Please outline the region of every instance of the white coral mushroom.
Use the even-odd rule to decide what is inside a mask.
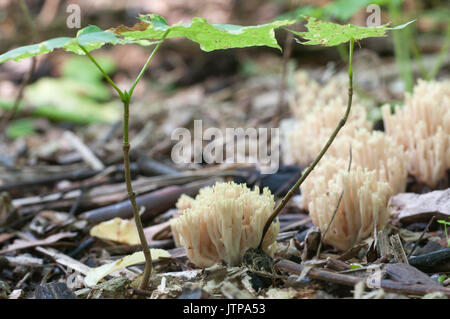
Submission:
[[[332,146],[332,155],[326,155],[301,186],[301,192],[314,224],[324,231],[331,219],[341,193],[344,188],[343,199],[335,219],[326,237],[325,242],[343,250],[350,248],[355,243],[368,237],[376,226],[378,230],[385,225],[388,215],[387,207],[390,196],[403,191],[406,186],[407,172],[405,162],[405,155],[401,147],[390,137],[381,132],[369,132],[364,129],[358,131],[352,136],[343,136],[336,139]],[[347,172],[350,145],[352,149],[352,164],[350,172]]]
[[[304,71],[300,71],[295,74],[295,80],[297,88],[297,97],[290,101],[290,109],[297,119],[301,119],[316,108],[321,108],[337,98],[347,102],[348,96],[348,75],[341,73],[331,77],[325,84],[320,84],[313,79],[309,77],[308,73]],[[356,93],[353,94],[353,103],[359,104],[360,100]]]
[[[392,189],[393,195],[405,191],[407,180],[407,171],[405,154],[402,147],[391,137],[379,131],[374,131],[370,132],[365,129],[357,130],[352,136],[347,135],[336,139],[332,145],[332,154],[336,157],[346,160],[349,156],[349,149],[352,148],[352,161],[353,165],[360,166],[369,170],[376,170],[378,181],[388,182]]]
[[[309,165],[319,153],[326,143],[345,113],[346,109],[346,102],[340,98],[332,99],[327,105],[321,107],[317,106],[307,113],[288,137],[290,146],[291,153],[297,163],[302,166]],[[364,107],[360,105],[353,105],[351,112],[344,127],[339,132],[338,137],[347,135],[352,136],[359,129],[364,128],[370,130],[372,126],[367,120],[367,113]],[[334,150],[332,146],[327,153],[334,155]]]
[[[345,167],[347,162],[340,159],[326,158],[317,169],[320,174],[310,175],[308,182],[302,185],[302,193],[308,188],[309,198],[308,207],[310,215],[314,224],[324,232],[330,222],[343,189],[343,197],[332,224],[323,241],[341,250],[349,249],[356,243],[368,237],[376,230],[382,229],[387,222],[389,215],[387,204],[392,191],[389,183],[378,181],[376,170],[370,171],[359,166],[348,172]]]
[[[392,136],[406,151],[409,173],[414,176],[420,181],[432,187],[436,186],[441,179],[445,177],[446,170],[450,168],[450,81],[440,82],[419,80],[418,84],[414,88],[413,95],[407,94],[404,107],[396,107],[395,114],[391,114],[389,105],[383,106],[382,111],[385,128],[387,134]]]
[[[261,195],[258,186],[251,190],[244,184],[230,183],[218,183],[214,186],[201,189],[195,199],[190,203],[190,207],[181,211],[181,216],[171,219],[171,226],[174,236],[186,250],[189,259],[198,267],[208,267],[221,261],[233,266],[241,263],[244,253],[250,248],[256,248],[261,238],[264,226],[274,208],[274,198],[269,189],[265,187]],[[279,230],[279,221],[271,225],[264,239],[262,247],[266,253],[273,254],[276,244],[275,240]]]

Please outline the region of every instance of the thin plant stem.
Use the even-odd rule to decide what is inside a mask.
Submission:
[[[14,103],[10,111],[6,113],[0,124],[0,132],[3,132],[7,125],[14,117],[18,110],[24,94],[24,91],[32,76],[36,68],[37,62],[36,56],[32,58],[32,63],[29,69],[25,75],[20,85],[19,90],[16,97],[14,101]]]
[[[145,264],[143,276],[140,283],[140,289],[145,289],[148,284],[152,269],[152,261],[151,252],[146,238],[144,232],[142,223],[139,212],[138,206],[136,200],[136,195],[133,190],[132,185],[131,179],[130,160],[129,156],[130,146],[128,134],[129,130],[129,111],[130,99],[128,98],[123,103],[124,107],[123,128],[123,149],[124,163],[125,181],[129,199],[131,203],[135,222],[142,248],[145,259]]]
[[[33,56],[32,60],[31,65],[26,74],[25,74],[20,86],[12,108],[9,112],[5,115],[0,124],[0,132],[3,132],[7,125],[14,117],[16,113],[23,98],[24,91],[32,76],[35,71],[37,63],[37,58]],[[27,5],[24,0],[19,0],[19,5],[24,15],[32,36],[33,41],[35,42],[39,39],[39,35],[37,27],[30,13]]]
[[[135,88],[145,72],[157,51],[158,51],[160,47],[170,31],[170,29],[164,33],[164,34],[162,38],[157,44],[141,70],[138,76],[134,82],[132,86],[128,92],[129,96],[131,97],[133,93]]]
[[[29,26],[31,33],[32,33],[33,41],[35,41],[38,39],[39,35],[36,27],[32,17],[29,11],[29,9],[25,1],[26,0],[19,0],[19,5],[21,8],[21,9],[25,16],[25,20],[26,20]]]
[[[444,230],[447,242],[447,246],[450,247],[450,242],[447,230],[447,226],[446,228],[447,224],[445,222],[444,225]]]
[[[345,124],[348,118],[351,109],[353,93],[353,72],[352,65],[354,46],[354,39],[352,38],[349,44],[349,58],[348,73],[349,79],[348,102],[346,111],[343,117],[339,122],[337,126],[328,140],[326,144],[313,162],[305,171],[299,179],[295,184],[276,207],[271,215],[267,221],[264,227],[261,239],[258,247],[261,249],[264,238],[267,232],[273,221],[293,196],[304,181],[309,175],[325,154],[328,149],[331,145],[334,140],[341,129]]]
[[[344,193],[344,189],[343,188],[340,195],[336,206],[332,216],[326,228],[321,237],[317,251],[316,256],[316,258],[319,258],[321,249],[326,235],[332,224],[336,215],[343,197]],[[350,146],[349,155],[349,164],[346,172],[350,172],[352,161],[352,149]]]
[[[294,34],[288,31],[285,42],[283,55],[282,70],[279,91],[278,95],[277,112],[277,116],[275,117],[272,126],[277,127],[282,113],[284,99],[287,82],[288,65],[292,52],[292,43],[294,39]]]
[[[159,49],[169,32],[167,30],[166,32],[158,43],[152,52],[133,84],[129,91],[121,91],[114,82],[101,67],[91,54],[82,46],[80,45],[81,48],[90,59],[97,67],[106,79],[116,91],[119,95],[123,103],[124,108],[123,123],[123,149],[124,167],[125,181],[128,195],[132,208],[133,214],[142,248],[145,259],[145,263],[143,275],[139,287],[140,289],[145,290],[148,285],[152,270],[152,258],[150,249],[143,228],[138,206],[136,200],[136,195],[133,189],[131,175],[129,151],[130,153],[129,130],[130,104],[132,95],[136,86],[143,76],[154,56]]]
[[[428,76],[428,80],[434,79],[438,73],[444,61],[444,59],[448,53],[450,49],[450,22],[448,22],[448,25],[444,42],[442,47],[438,55],[436,62],[433,67]]]
[[[85,47],[79,44],[79,46],[84,52],[95,66],[98,68],[105,78],[115,90],[118,94],[120,97],[123,102],[126,98],[125,94],[121,91],[115,83],[108,75],[94,58],[88,51]]]

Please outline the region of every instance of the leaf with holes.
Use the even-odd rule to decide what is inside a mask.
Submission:
[[[322,21],[310,16],[304,16],[308,21],[306,25],[308,32],[300,32],[290,31],[307,40],[301,44],[310,45],[335,46],[344,43],[349,42],[351,39],[358,40],[371,37],[384,37],[387,31],[401,29],[405,27],[413,21],[407,23],[403,25],[393,28],[388,28],[386,24],[378,27],[362,27],[349,24],[345,25],[341,25],[329,22]]]
[[[296,20],[290,20],[274,21],[270,23],[256,26],[242,26],[226,24],[210,24],[203,18],[194,18],[191,23],[185,24],[181,24],[169,25],[163,17],[155,14],[140,15],[140,22],[131,28],[123,26],[113,29],[115,33],[129,40],[161,40],[167,32],[167,38],[185,37],[199,44],[201,49],[205,51],[211,51],[220,49],[239,48],[254,46],[267,46],[280,49],[274,34],[274,29],[294,24]]]

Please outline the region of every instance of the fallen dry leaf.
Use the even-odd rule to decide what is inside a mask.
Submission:
[[[90,232],[91,236],[103,239],[114,241],[120,243],[132,245],[139,245],[140,241],[136,227],[134,221],[118,218],[114,218],[114,219],[101,223],[93,227]],[[144,232],[148,242],[150,242],[160,233],[165,230],[170,228],[170,222],[168,221],[163,223],[144,228]]]
[[[116,271],[126,268],[126,267],[145,262],[145,257],[142,251],[133,254],[120,259],[114,262],[110,263],[94,268],[90,270],[85,278],[84,282],[88,287],[92,287],[96,285],[101,279]],[[151,249],[152,260],[154,261],[159,259],[161,257],[165,257],[169,258],[172,256],[167,251],[160,249]]]
[[[122,218],[114,218],[114,219],[107,221],[101,223],[93,227],[90,231],[91,236],[103,239],[110,240],[121,243],[132,245],[136,245],[140,243],[139,237],[135,223],[130,220],[120,219]]]
[[[391,197],[389,205],[392,215],[402,223],[410,223],[422,221],[429,221],[432,216],[436,216],[438,218],[450,218],[450,187],[449,189],[438,191],[433,191],[425,194],[405,193],[401,193]]]

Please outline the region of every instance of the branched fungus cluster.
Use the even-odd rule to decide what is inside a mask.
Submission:
[[[376,231],[382,229],[387,222],[389,214],[387,206],[390,196],[405,191],[407,178],[407,158],[403,148],[396,139],[381,132],[372,131],[372,123],[368,122],[366,108],[361,104],[356,103],[352,108],[349,118],[322,160],[301,186],[304,203],[308,209],[314,224],[324,232],[327,228],[336,210],[336,214],[324,242],[344,251],[356,243],[367,238]],[[303,98],[298,98],[297,103],[311,103],[312,107],[291,105],[294,115],[300,120],[298,127],[290,134],[291,153],[299,165],[309,165],[324,145],[345,111],[346,91],[338,82],[332,81],[323,87],[326,93],[323,97],[317,83],[307,84],[304,75],[300,74],[300,84],[311,88],[310,92],[303,90]],[[350,147],[352,151],[352,165],[348,171],[349,153]],[[334,99],[329,92],[334,90],[336,94]],[[317,94],[317,98],[313,100],[313,94]],[[337,205],[342,194],[342,201]]]
[[[323,242],[333,245],[339,249],[344,250],[349,248],[354,244],[370,236],[376,230],[382,229],[387,222],[389,213],[387,207],[389,197],[405,190],[407,175],[404,154],[400,146],[395,143],[393,139],[380,132],[369,132],[363,129],[358,131],[352,136],[343,136],[335,140],[334,154],[326,156],[311,174],[301,187],[302,194],[314,224],[324,232],[330,222],[335,210],[337,209],[336,216]],[[352,150],[352,163],[349,171],[347,170],[350,146]],[[338,208],[338,202],[342,192],[343,198]]]
[[[391,110],[389,105],[383,106],[382,111],[386,133],[394,138],[398,144],[402,145],[407,155],[407,160],[408,172],[422,182],[431,187],[435,187],[441,179],[445,177],[446,170],[450,168],[450,81],[438,82],[434,81],[428,82],[420,80],[414,88],[413,94],[407,94],[404,106],[395,108],[395,114],[391,114]]]
[[[171,220],[171,227],[176,243],[185,248],[189,259],[198,267],[207,267],[222,261],[231,266],[238,265],[242,260],[244,253],[250,248],[256,248],[261,238],[264,225],[274,209],[274,198],[268,188],[264,188],[262,194],[257,186],[252,191],[244,184],[230,183],[218,183],[214,186],[202,188],[196,198],[189,201],[185,195],[177,205],[180,209],[180,215]],[[275,240],[279,230],[279,223],[277,222],[271,225],[264,239],[262,249],[271,256],[276,246]]]

